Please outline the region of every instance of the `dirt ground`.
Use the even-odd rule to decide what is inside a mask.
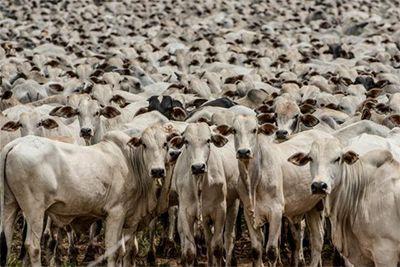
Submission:
[[[238,262],[238,266],[244,267],[251,266],[251,245],[247,231],[243,228],[243,232],[241,238],[237,239],[235,243],[235,254]],[[180,266],[179,249],[179,242],[175,242],[175,249],[171,249],[165,250],[162,245],[157,247],[157,266]],[[21,266],[22,262],[18,258],[21,250],[22,230],[22,220],[18,219],[16,226],[16,230],[14,233],[14,240],[11,252],[8,257],[8,266]],[[147,233],[141,233],[138,238],[140,249],[140,257],[137,259],[140,266],[144,265],[149,266],[146,256],[150,245],[148,235]],[[88,235],[81,235],[78,239],[76,245],[78,252],[77,261],[78,259],[78,266],[85,266],[89,263],[84,261],[85,254],[88,242]],[[59,257],[61,260],[62,266],[76,266],[69,263],[68,252],[68,244],[65,232],[64,232],[61,247],[60,245]],[[323,261],[323,266],[333,266],[333,248],[326,239],[322,255]],[[291,266],[290,261],[291,250],[287,247],[288,246],[281,248],[281,263],[277,266]],[[101,235],[95,247],[96,251],[96,258],[104,253],[104,241]],[[310,255],[310,250],[306,239],[304,245],[304,252],[307,264],[309,263]],[[45,267],[49,265],[48,255],[43,250],[43,245],[42,248],[42,263]],[[205,255],[200,255],[198,258],[198,266],[206,266],[206,259]],[[159,235],[156,236],[156,241],[159,245],[160,242]],[[159,228],[158,234],[161,232]],[[100,266],[106,263],[103,262]]]

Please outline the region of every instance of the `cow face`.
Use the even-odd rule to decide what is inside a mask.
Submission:
[[[211,145],[212,144],[218,147],[224,146],[228,141],[225,137],[219,134],[213,134],[209,127],[206,123],[195,123],[189,125],[182,136],[177,136],[170,140],[175,147],[179,147],[186,146],[182,149],[182,153],[186,153],[185,154],[188,160],[188,165],[191,169],[191,173],[194,175],[201,175],[206,173],[208,168],[207,165],[210,153]]]
[[[33,135],[40,136],[45,136],[46,130],[52,130],[58,128],[58,123],[54,119],[50,118],[46,118],[42,115],[36,111],[30,112],[25,112],[21,114],[19,119],[17,122],[13,121],[10,121],[3,125],[2,130],[7,131],[16,131],[20,128],[21,136]]]
[[[149,176],[155,179],[165,178],[166,174],[166,170],[165,163],[169,161],[168,154],[168,140],[171,139],[171,136],[164,132],[160,126],[155,126],[147,128],[143,133],[141,137],[132,137],[128,143],[130,147],[140,150],[138,152],[141,156],[140,162],[138,164],[142,165],[142,166]]]
[[[295,101],[290,100],[282,98],[278,98],[275,102],[275,106],[276,124],[279,127],[275,134],[276,139],[280,141],[284,141],[288,139],[291,135],[300,131],[300,123],[308,127],[313,127],[319,123],[319,120],[315,117],[309,114],[303,115],[299,107]]]
[[[266,123],[258,126],[257,118],[253,116],[248,116],[240,115],[235,118],[232,128],[226,125],[220,125],[215,129],[223,135],[234,134],[236,153],[238,159],[244,161],[254,158],[254,153],[256,149],[257,143],[257,135],[262,134],[270,136],[278,129],[274,124]]]
[[[343,152],[340,142],[335,139],[324,139],[315,141],[312,145],[309,154],[300,153],[296,153],[287,160],[298,166],[302,166],[310,162],[310,170],[312,179],[311,188],[312,194],[324,194],[322,195],[330,194],[335,187],[339,184],[342,170],[344,164],[352,165],[358,160],[358,155],[352,151]]]
[[[87,98],[83,98],[77,103],[77,107],[67,106],[59,107],[54,109],[49,113],[53,116],[58,116],[66,118],[77,116],[80,126],[80,136],[86,140],[86,141],[90,141],[95,134],[100,130],[101,126],[101,115],[108,119],[113,118],[121,114],[115,107],[107,106],[102,108],[97,101],[88,99]]]

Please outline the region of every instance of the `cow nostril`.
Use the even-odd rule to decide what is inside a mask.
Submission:
[[[206,165],[204,164],[195,164],[191,166],[192,173],[195,174],[203,174],[205,171]]]
[[[324,182],[314,182],[311,184],[311,188],[312,194],[326,194],[326,190],[328,189],[328,185]]]
[[[279,130],[276,132],[276,136],[281,137],[286,137],[288,135],[288,131],[286,130]]]
[[[81,136],[83,137],[87,137],[92,135],[92,130],[89,128],[82,128],[80,132],[81,132]]]
[[[250,149],[246,149],[248,148],[244,149],[238,149],[237,152],[237,157],[240,158],[249,158],[251,153]]]
[[[161,168],[154,168],[156,169],[151,169],[151,176],[154,178],[163,178],[165,175],[165,170]]]

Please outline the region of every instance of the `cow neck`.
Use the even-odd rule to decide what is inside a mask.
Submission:
[[[153,179],[149,175],[147,171],[143,155],[144,151],[142,146],[135,148],[131,148],[131,153],[130,160],[133,174],[133,178],[137,183],[137,187],[135,191],[135,199],[140,199],[147,198],[149,194],[151,194],[150,190],[153,189],[152,186],[154,183]]]
[[[352,227],[360,208],[361,203],[364,198],[369,181],[369,179],[364,172],[364,166],[361,159],[352,165],[348,165],[345,163],[341,163],[341,176],[339,182],[328,196],[327,210],[327,214],[330,218],[333,228],[332,235],[332,239],[335,245],[344,256],[348,257],[352,243],[355,238]]]

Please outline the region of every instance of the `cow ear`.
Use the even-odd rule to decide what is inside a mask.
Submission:
[[[259,126],[258,129],[258,133],[262,133],[266,135],[272,135],[276,131],[279,129],[274,125],[269,123],[265,123],[265,124]]]
[[[180,136],[178,133],[174,132],[170,134],[169,134],[166,139],[167,142],[170,142],[174,137],[179,136]]]
[[[273,110],[269,105],[265,104],[263,105],[262,105],[255,109],[255,112],[259,114],[260,113],[269,113],[273,112]]]
[[[207,123],[210,127],[212,124],[212,122],[206,118],[202,117],[200,117],[197,121],[197,123],[201,123],[202,122]]]
[[[262,113],[258,115],[257,114],[257,119],[259,124],[270,123],[272,124],[276,122],[276,114],[274,113]]]
[[[329,103],[329,104],[324,107],[327,108],[335,110],[338,110],[338,105],[337,105],[333,103]]]
[[[64,87],[60,84],[56,83],[52,84],[50,84],[49,87],[51,90],[52,91],[56,93],[58,93],[64,91]]]
[[[133,137],[128,141],[127,145],[133,148],[136,147],[137,147],[142,144],[141,138],[137,137]]]
[[[391,112],[391,108],[387,105],[383,103],[380,103],[376,105],[375,108],[375,109],[381,113],[387,113]]]
[[[53,129],[58,127],[59,126],[57,122],[53,119],[50,118],[43,120],[40,122],[39,122],[38,126],[42,126],[47,129]]]
[[[365,108],[366,109],[363,109],[361,117],[361,120],[370,120],[371,118],[371,113],[369,109]]]
[[[304,104],[314,106],[317,104],[317,100],[313,99],[310,99],[310,98],[306,100],[302,103]]]
[[[3,125],[3,128],[2,126],[1,130],[11,132],[15,131],[20,128],[21,124],[18,122],[10,121]]]
[[[228,141],[228,139],[222,135],[219,134],[215,134],[211,136],[211,140],[214,145],[218,147],[223,147]]]
[[[115,117],[121,114],[120,111],[119,111],[114,107],[110,106],[106,106],[106,107],[101,109],[100,111],[100,115],[102,115],[107,118],[110,119]]]
[[[396,127],[400,127],[400,116],[399,114],[395,114],[393,115],[392,115],[388,117],[389,121],[391,121]]]
[[[135,113],[135,117],[142,114],[149,112],[149,108],[147,107],[143,107],[141,108]]]
[[[378,97],[382,92],[383,94],[383,90],[381,89],[376,88],[374,89],[369,90],[366,94],[367,97],[374,98]]]
[[[301,116],[301,121],[305,126],[309,127],[313,127],[317,125],[319,123],[320,123],[319,119],[312,115],[308,114],[304,115]]]
[[[50,111],[49,115],[54,116],[56,116],[66,118],[71,118],[77,115],[78,115],[79,112],[74,108],[70,106],[64,106],[62,107],[57,107]]]
[[[183,137],[179,135],[174,137],[170,140],[170,144],[174,147],[179,149],[183,146],[184,142],[184,137]]]
[[[354,164],[359,158],[359,155],[356,153],[352,151],[347,151],[347,152],[343,154],[342,159],[344,162],[350,165]]]
[[[171,114],[172,118],[177,121],[184,121],[186,119],[187,115],[186,111],[180,107],[173,107]]]
[[[123,108],[124,107],[127,105],[126,100],[125,98],[117,94],[118,95],[112,95],[114,96],[110,99],[110,103],[113,102],[114,102],[119,105],[119,107]]]
[[[221,125],[217,126],[214,130],[216,132],[220,133],[222,135],[226,136],[232,134],[234,132],[233,128],[227,125]]]
[[[298,153],[297,153],[288,158],[288,161],[295,165],[299,166],[303,166],[312,160],[311,159],[307,154],[300,152]]]
[[[304,114],[310,114],[316,111],[315,107],[312,105],[308,104],[304,104],[300,106],[301,113]]]
[[[12,91],[8,90],[4,92],[0,97],[2,100],[6,100],[10,98],[11,98],[12,94],[13,95]]]

